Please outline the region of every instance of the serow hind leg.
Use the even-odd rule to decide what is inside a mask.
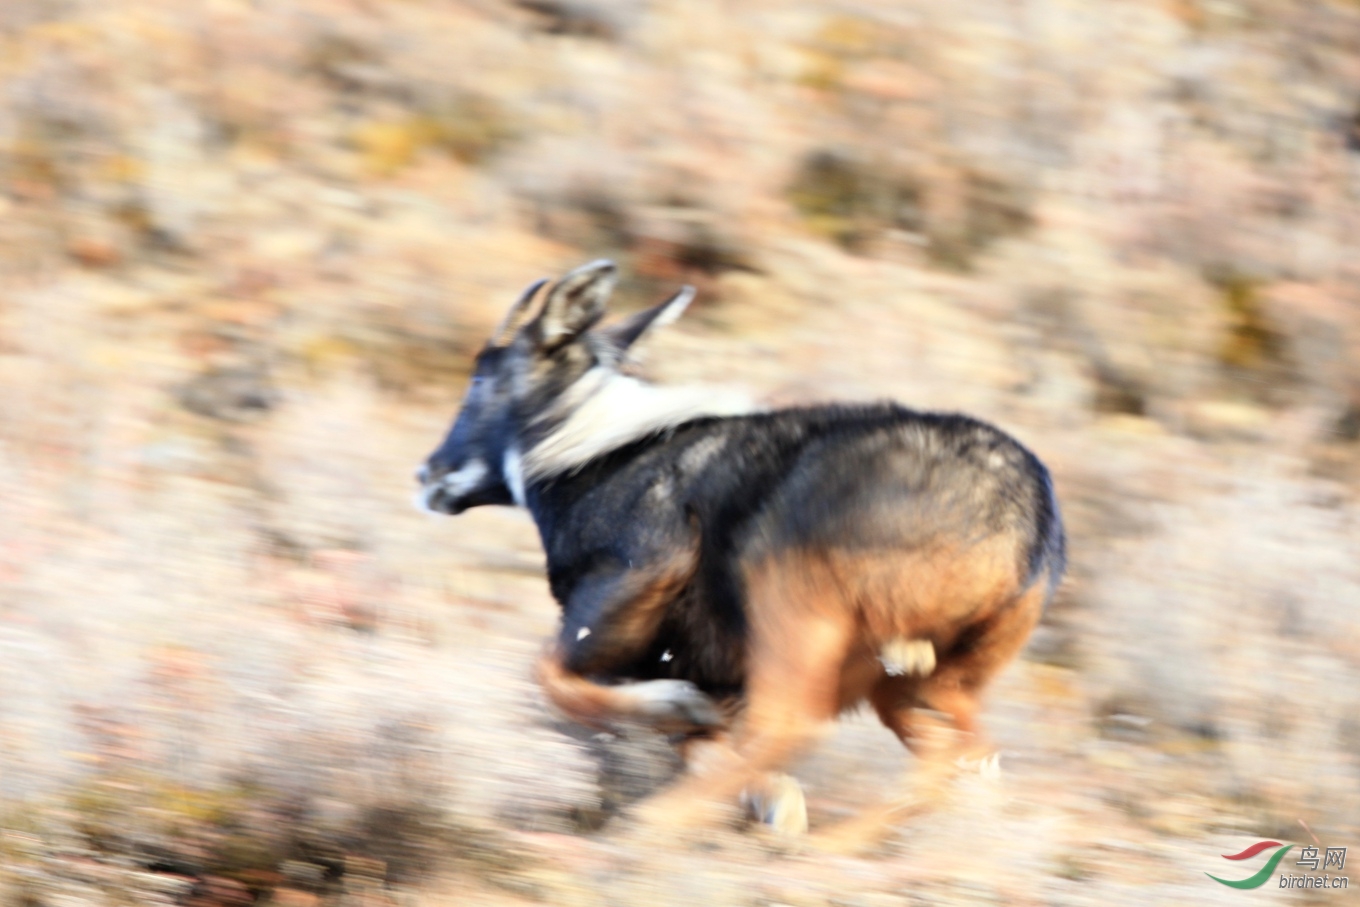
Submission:
[[[869,850],[887,838],[894,828],[912,817],[926,813],[938,805],[952,776],[961,736],[949,717],[924,715],[918,708],[921,692],[927,678],[907,676],[886,676],[870,693],[870,701],[884,725],[892,730],[920,763],[912,776],[908,792],[884,799],[864,809],[856,815],[815,833],[811,842],[817,849],[837,853],[855,853]]]
[[[951,781],[962,771],[979,771],[988,776],[998,772],[998,758],[982,733],[977,720],[981,694],[990,680],[1022,649],[1040,615],[1047,589],[1037,588],[1026,592],[985,624],[977,628],[965,650],[946,653],[929,677],[887,676],[873,689],[870,699],[881,720],[919,760],[908,792],[818,834],[817,844],[828,851],[853,852],[876,846],[900,823],[938,808],[947,796]]]

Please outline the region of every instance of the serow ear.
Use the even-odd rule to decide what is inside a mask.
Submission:
[[[621,322],[598,331],[620,350],[626,350],[654,329],[666,326],[677,320],[683,313],[695,296],[694,287],[686,285],[672,297],[661,304],[634,314]]]
[[[616,282],[617,268],[611,261],[597,260],[574,270],[562,278],[550,291],[542,311],[535,321],[534,326],[539,346],[546,350],[555,348],[567,340],[587,330],[603,316],[607,302]]]

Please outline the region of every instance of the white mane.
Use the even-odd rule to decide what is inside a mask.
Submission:
[[[522,455],[523,476],[532,479],[572,471],[602,455],[637,440],[701,417],[742,415],[758,410],[748,396],[726,389],[707,386],[655,386],[610,369],[598,367],[586,373],[564,393],[550,414],[568,413],[563,423]]]

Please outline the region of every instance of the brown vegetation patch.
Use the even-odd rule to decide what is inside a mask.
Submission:
[[[885,164],[872,164],[840,152],[823,150],[806,155],[787,190],[787,196],[811,229],[832,239],[847,250],[861,254],[871,252],[875,242],[892,232],[914,237],[924,249],[928,260],[937,266],[958,271],[970,271],[975,258],[1000,239],[1021,233],[1034,224],[1026,194],[1007,180],[970,167],[945,167],[923,176]]]

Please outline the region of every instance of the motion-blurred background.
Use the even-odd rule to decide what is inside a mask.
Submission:
[[[1238,903],[1247,896],[1204,877],[1249,874],[1219,857],[1262,838],[1360,849],[1360,39],[1360,6],[1348,0],[903,0],[798,3],[787,0],[4,0],[0,5],[0,904],[794,904],[798,905]],[[455,412],[471,355],[522,285],[601,255],[618,259],[626,276],[615,308],[627,312],[689,281],[700,300],[649,352],[657,378],[742,384],[772,402],[893,397],[920,408],[969,410],[1012,431],[1053,466],[1070,528],[1072,573],[1023,658],[994,689],[987,720],[1003,751],[1001,781],[964,780],[951,807],[910,824],[883,852],[866,861],[777,852],[750,835],[715,831],[708,850],[633,850],[598,828],[619,805],[666,777],[665,745],[640,733],[604,740],[567,728],[536,697],[526,668],[556,619],[526,515],[491,507],[450,521],[415,512],[411,475]],[[801,766],[815,827],[902,785],[910,762],[885,730],[854,717]],[[1274,891],[1264,897],[1339,904],[1354,893]]]

